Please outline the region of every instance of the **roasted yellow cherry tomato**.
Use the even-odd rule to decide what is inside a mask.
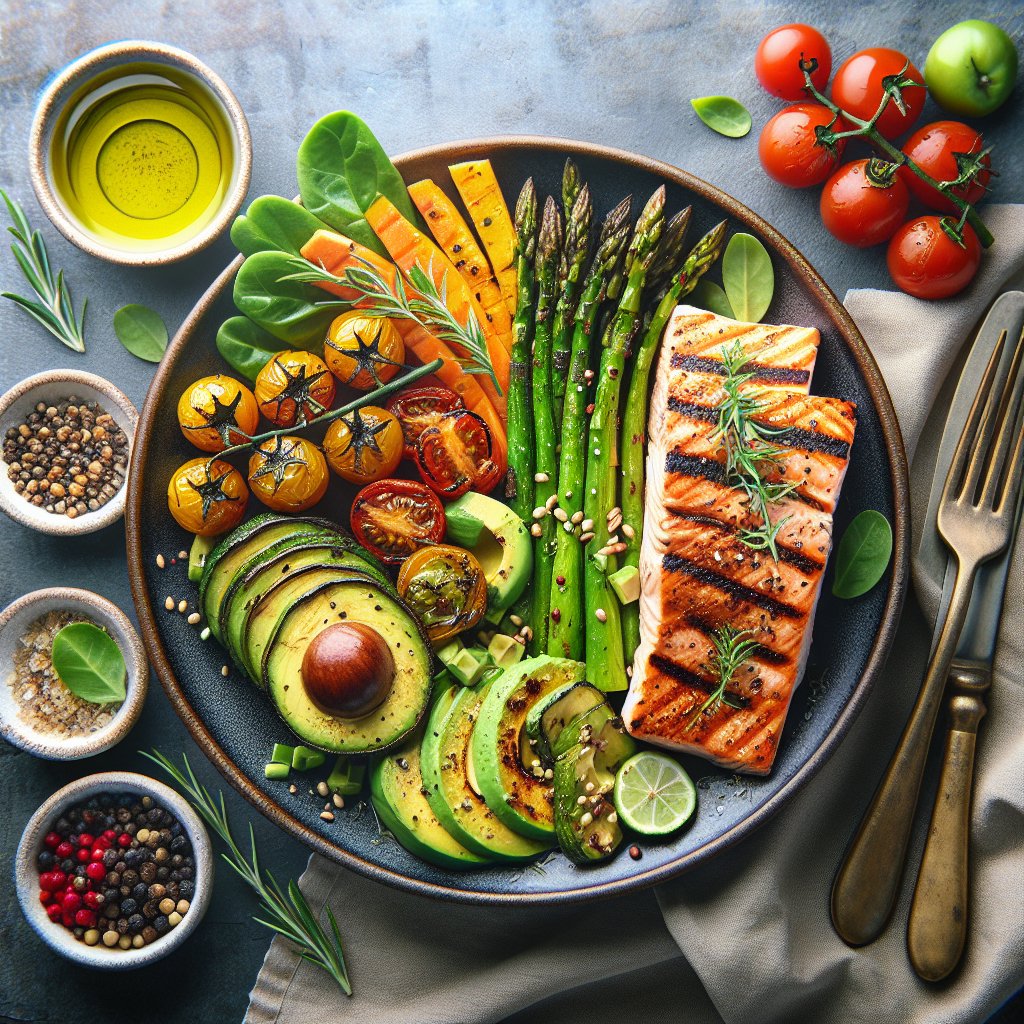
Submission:
[[[328,467],[323,455],[314,443],[302,437],[278,436],[264,442],[252,453],[248,468],[249,484],[255,496],[263,503],[275,511],[290,512],[305,511],[323,498],[328,484]]]
[[[475,557],[465,549],[449,545],[436,545],[421,548],[406,559],[399,570],[397,585],[399,594],[419,618],[432,642],[440,642],[476,625],[483,618],[487,608],[487,588],[483,569]]]
[[[367,405],[331,422],[323,442],[324,452],[331,468],[344,479],[353,483],[364,484],[390,476],[397,467],[403,455],[404,441],[402,428],[396,416],[384,408]]]
[[[328,410],[335,396],[335,382],[324,361],[314,354],[303,351],[285,351],[277,354],[259,372],[255,384],[255,397],[263,416],[279,427],[290,427],[299,422],[305,422]]]
[[[388,319],[370,317],[358,310],[352,310],[337,317],[330,326],[325,345],[325,359],[332,373],[343,383],[364,391],[373,389],[390,380],[402,366],[405,354],[404,342],[394,324]]]
[[[179,467],[172,476],[168,486],[168,505],[170,513],[178,524],[187,531],[203,536],[213,536],[234,528],[244,519],[249,492],[242,474],[226,461],[196,458]]]
[[[255,433],[259,420],[259,410],[253,393],[244,385],[229,376],[218,374],[200,379],[187,388],[180,397],[177,409],[178,422],[184,436],[200,450],[216,453],[231,445],[242,443]]]

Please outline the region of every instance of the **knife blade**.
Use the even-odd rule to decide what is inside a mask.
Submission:
[[[1024,328],[1024,291],[1008,291],[999,296],[993,304],[980,329],[965,363],[949,409],[938,451],[917,558],[924,564],[945,564],[943,587],[931,643],[933,652],[946,617],[958,569],[955,560],[948,552],[937,530],[937,510],[956,446],[965,424],[989,359],[1004,329],[1016,339]],[[1003,555],[981,566],[975,581],[967,620],[961,634],[956,656],[985,661],[991,659],[996,639],[1007,577],[1014,547],[1012,542]],[[1012,346],[1008,346],[1003,360],[1012,358]],[[1018,499],[1017,527],[1019,527],[1021,503]]]

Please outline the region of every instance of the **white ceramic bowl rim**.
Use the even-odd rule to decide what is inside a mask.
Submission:
[[[0,439],[7,429],[32,411],[42,391],[53,397],[60,390],[65,398],[77,390],[88,389],[93,393],[78,396],[98,402],[112,416],[128,438],[128,462],[130,466],[139,414],[134,405],[122,391],[106,379],[90,372],[72,369],[53,369],[30,376],[16,384],[0,397]],[[33,505],[14,489],[13,484],[7,477],[7,465],[0,460],[0,507],[16,522],[47,534],[70,536],[92,533],[109,525],[123,516],[127,492],[127,470],[124,482],[114,496],[102,507],[72,519],[64,515],[46,512],[43,508]],[[8,415],[16,408],[17,415]]]
[[[18,898],[27,921],[44,942],[56,952],[83,965],[106,970],[134,969],[162,958],[183,943],[199,924],[209,904],[213,880],[213,853],[204,824],[185,798],[163,783],[142,774],[129,772],[105,772],[81,778],[60,789],[42,804],[29,820],[18,845],[15,862],[15,876]],[[38,897],[38,873],[36,859],[47,831],[66,808],[85,801],[98,792],[124,793],[129,792],[148,795],[171,811],[188,833],[195,862],[195,890],[188,910],[180,924],[152,943],[137,949],[108,948],[101,943],[91,947],[76,939],[70,930],[50,921]]]
[[[82,614],[107,628],[122,650],[127,668],[126,697],[108,724],[95,732],[71,738],[66,738],[42,732],[20,721],[16,714],[0,714],[0,736],[14,745],[36,756],[52,760],[75,760],[94,755],[111,748],[125,736],[137,720],[147,695],[149,668],[141,642],[131,622],[121,609],[103,596],[87,590],[64,587],[54,587],[33,591],[14,601],[0,613],[0,637],[9,628],[18,628],[20,619],[25,627],[46,611],[33,612],[33,607],[52,602],[52,608],[63,607]],[[0,669],[4,674],[0,686],[5,691],[0,698],[0,708],[16,707],[9,691],[6,675],[12,667],[4,664]]]
[[[194,254],[209,245],[224,231],[243,203],[250,183],[252,159],[252,144],[247,119],[235,95],[219,75],[189,52],[162,42],[130,39],[108,43],[91,49],[52,75],[41,88],[30,131],[29,147],[30,173],[37,199],[50,220],[70,242],[84,251],[107,261],[127,266],[149,266],[169,264]],[[93,74],[117,64],[146,60],[174,67],[203,82],[223,108],[235,151],[235,164],[231,183],[216,214],[204,228],[193,236],[169,248],[135,252],[109,245],[76,222],[53,190],[48,169],[48,153],[53,123],[73,89]]]

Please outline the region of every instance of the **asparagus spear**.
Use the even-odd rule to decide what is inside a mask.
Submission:
[[[586,408],[589,401],[590,349],[596,326],[596,317],[604,298],[607,282],[623,255],[628,234],[631,199],[627,197],[608,216],[603,225],[596,255],[587,275],[574,319],[569,378],[563,413],[559,470],[559,506],[566,515],[565,523],[556,528],[555,554],[553,560],[550,605],[550,621],[547,651],[551,655],[579,660],[584,657],[583,612],[583,549],[578,539],[579,526],[571,521],[582,516],[586,441]]]
[[[561,218],[556,202],[549,195],[542,216],[536,255],[536,270],[538,289],[533,357],[532,402],[535,437],[536,467],[534,496],[537,506],[531,531],[535,538],[534,549],[533,600],[531,616],[532,637],[531,648],[533,653],[546,651],[547,645],[550,589],[556,520],[547,507],[548,500],[557,494],[558,455],[552,404],[551,353],[552,321],[556,296],[556,278],[562,238]]]
[[[616,502],[619,404],[627,350],[641,322],[641,301],[647,274],[655,258],[664,224],[665,190],[663,186],[654,193],[639,217],[627,256],[628,273],[620,301],[608,333],[597,376],[597,389],[588,434],[583,527],[591,527],[580,539],[589,538],[584,557],[584,628],[588,677],[595,686],[606,691],[625,689],[627,683],[619,602],[605,575],[615,569],[615,550],[608,524]]]
[[[516,313],[513,321],[510,375],[507,397],[507,416],[509,444],[506,495],[510,507],[525,521],[529,521],[534,505],[534,435],[531,402],[531,348],[534,325],[534,262],[536,243],[537,198],[534,184],[531,177],[523,186],[515,209],[515,224],[517,236],[517,268],[518,292]]]
[[[623,541],[628,545],[622,556],[622,564],[638,567],[643,520],[644,484],[644,444],[649,402],[649,375],[665,328],[675,307],[683,297],[693,289],[700,278],[722,253],[727,223],[723,221],[710,230],[695,246],[661,298],[634,357],[632,376],[627,396],[622,426],[621,503],[623,522]],[[631,660],[639,643],[639,604],[635,601],[623,608],[624,647],[627,663]]]
[[[562,252],[561,264],[565,271],[557,300],[552,331],[552,383],[553,403],[556,427],[560,427],[567,380],[572,338],[572,324],[585,268],[590,252],[590,235],[592,216],[592,204],[588,185],[582,185],[568,216],[565,245]]]
[[[683,261],[684,246],[686,235],[692,215],[692,207],[687,207],[674,215],[667,221],[660,244],[657,259],[650,271],[645,291],[645,307],[650,310],[654,310],[674,280],[675,273]]]
[[[563,171],[562,186],[562,202],[563,218],[567,224],[579,193],[584,185],[578,167],[570,156],[566,161]]]

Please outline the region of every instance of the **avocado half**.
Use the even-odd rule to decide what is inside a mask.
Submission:
[[[508,608],[521,596],[530,580],[533,569],[533,552],[530,534],[520,518],[506,504],[471,490],[446,506],[447,542],[469,549],[482,565],[488,586],[488,608],[500,610]]]

